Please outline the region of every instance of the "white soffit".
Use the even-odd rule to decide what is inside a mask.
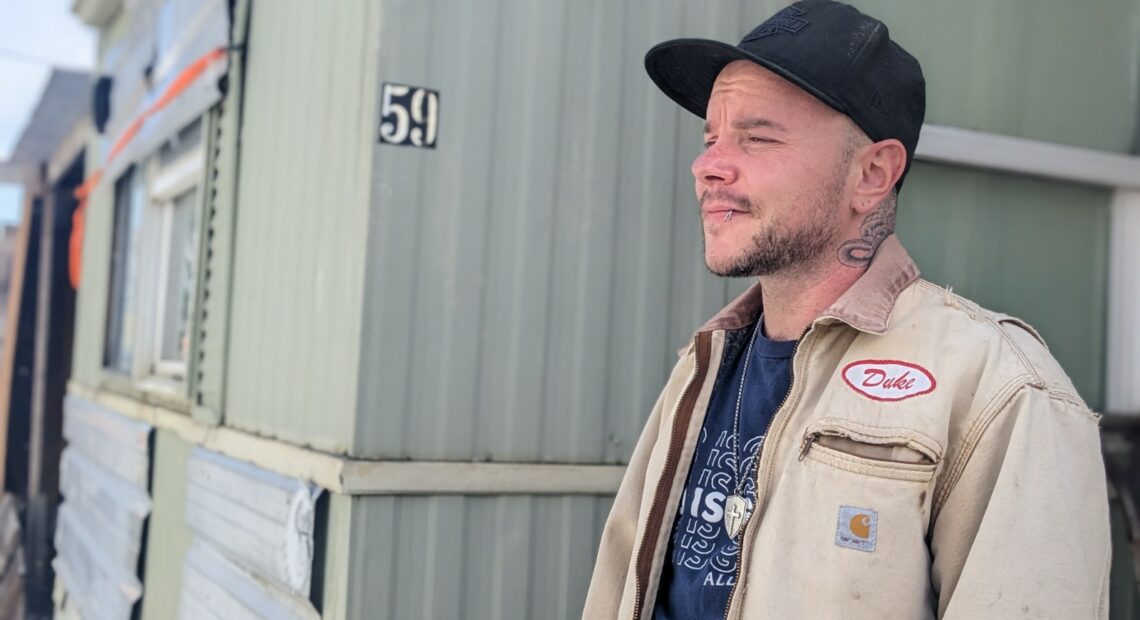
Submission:
[[[916,151],[916,160],[1015,173],[1121,189],[1140,189],[1140,157],[1061,145],[1046,142],[943,126],[926,124],[922,129]]]

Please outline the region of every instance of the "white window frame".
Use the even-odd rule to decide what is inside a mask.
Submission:
[[[163,359],[162,344],[166,318],[167,286],[171,267],[175,201],[188,192],[198,190],[192,203],[194,227],[192,238],[196,246],[200,246],[206,181],[206,120],[203,116],[197,129],[197,140],[193,146],[173,159],[164,161],[163,148],[168,142],[135,163],[135,176],[141,202],[141,216],[127,251],[132,255],[135,267],[133,281],[123,284],[130,287],[134,302],[131,329],[131,362],[125,378],[135,388],[165,398],[188,399],[188,377],[192,361]],[[190,319],[187,328],[191,334],[195,326],[196,307],[189,308]],[[104,368],[108,374],[122,375],[122,371],[109,365]],[[191,125],[184,125],[174,135],[182,134]],[[199,258],[199,247],[189,248]],[[190,304],[196,303],[197,296],[192,294]],[[195,271],[199,269],[197,258],[194,267]]]
[[[169,271],[170,249],[175,199],[192,190],[201,190],[204,184],[205,148],[203,139],[195,148],[163,168],[159,168],[157,156],[151,158],[150,165],[148,200],[144,217],[157,218],[158,226],[151,229],[160,232],[159,244],[151,249],[153,261],[144,259],[144,264],[156,265],[157,273],[151,273],[155,286],[149,289],[154,294],[144,299],[144,303],[154,301],[155,312],[144,322],[148,333],[139,343],[145,343],[145,348],[137,358],[142,362],[145,376],[181,383],[185,380],[188,370],[188,361],[164,360],[162,356],[162,343],[167,300],[166,295]],[[193,208],[200,211],[202,201],[200,193],[197,202]]]

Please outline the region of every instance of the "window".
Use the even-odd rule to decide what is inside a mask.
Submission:
[[[162,225],[159,279],[153,355],[154,373],[178,378],[184,376],[189,355],[190,321],[194,291],[197,256],[197,224],[196,209],[198,192],[195,188],[179,195],[159,208]]]
[[[149,157],[126,173],[117,183],[105,363],[108,368],[128,375],[144,387],[175,391],[187,374],[194,310],[202,180],[204,173],[203,122],[197,120],[180,131]]]
[[[143,198],[139,175],[135,167],[131,167],[115,182],[112,243],[107,322],[107,337],[104,349],[104,364],[111,369],[128,374],[132,371],[133,330],[136,323],[134,289],[132,285],[137,279],[137,262],[135,249],[138,229],[141,221]]]

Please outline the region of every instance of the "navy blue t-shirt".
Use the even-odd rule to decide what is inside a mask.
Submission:
[[[735,493],[733,424],[750,330],[730,338],[700,436],[673,529],[653,616],[655,620],[676,620],[722,618],[734,582],[740,546],[729,538],[723,524],[725,500]],[[740,456],[743,495],[754,504],[756,496],[756,456],[771,419],[790,387],[792,358],[796,341],[770,341],[760,332],[756,337],[740,409],[739,429],[741,445]]]

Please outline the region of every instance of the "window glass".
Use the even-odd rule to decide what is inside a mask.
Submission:
[[[189,358],[190,326],[195,280],[195,272],[197,256],[197,219],[196,214],[197,190],[193,189],[175,198],[166,209],[169,220],[167,264],[163,267],[166,271],[164,297],[162,301],[163,315],[160,322],[161,360],[185,363]]]
[[[138,229],[141,220],[144,195],[137,171],[133,166],[116,181],[111,259],[111,280],[108,300],[107,337],[105,343],[104,361],[106,366],[125,373],[130,373],[133,359],[133,336],[136,322],[135,283],[137,279],[137,261],[134,248]]]

